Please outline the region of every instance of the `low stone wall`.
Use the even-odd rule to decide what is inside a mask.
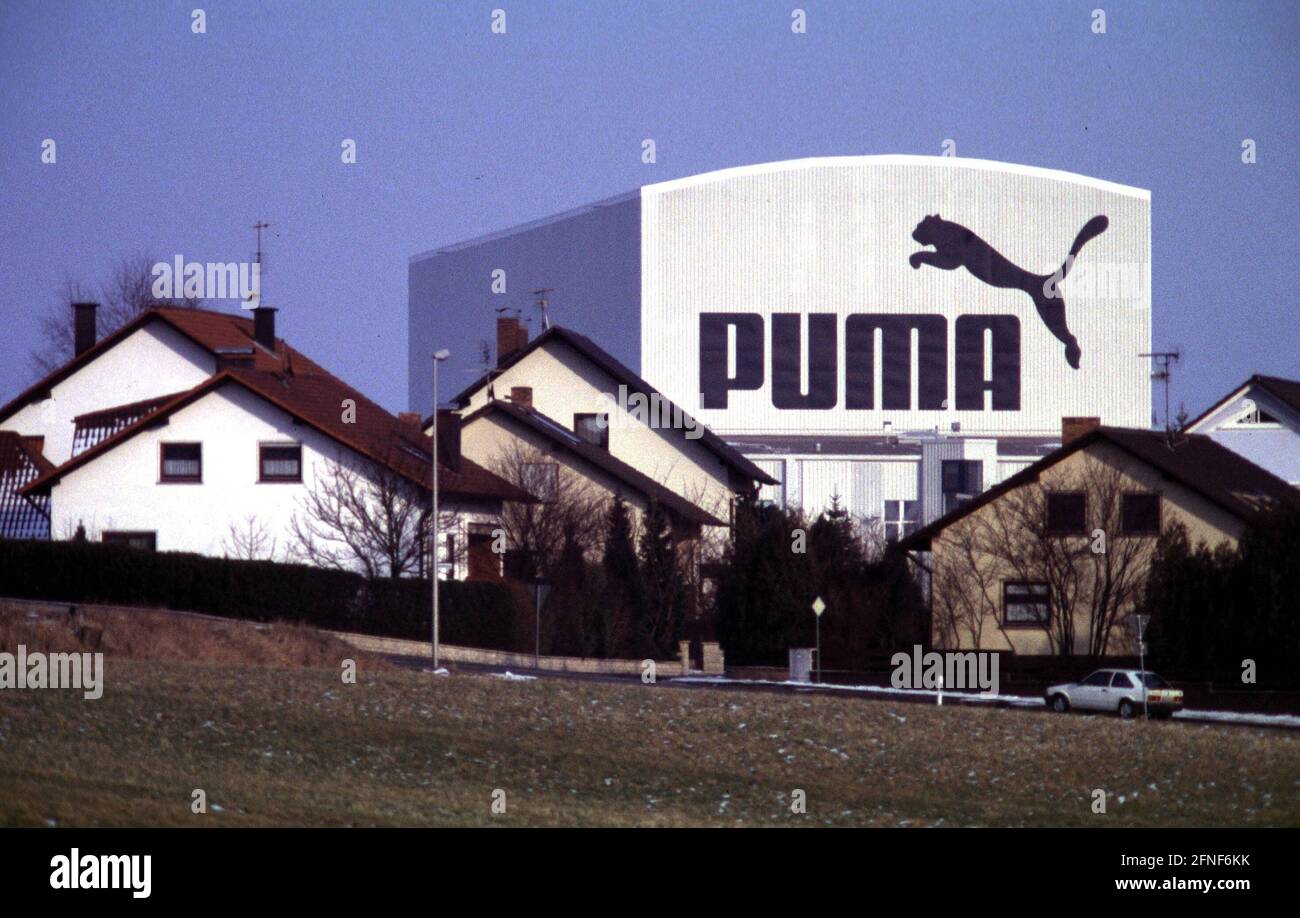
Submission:
[[[555,656],[540,656],[443,644],[440,648],[441,659],[448,662],[533,669],[545,671],[640,677],[644,661]],[[430,642],[378,637],[344,632],[330,632],[333,636],[362,650],[377,653],[424,657],[432,657]],[[670,678],[683,675],[686,671],[681,660],[654,661],[656,678]],[[711,663],[720,675],[723,671],[721,651],[717,644],[706,644],[703,650],[707,674]]]

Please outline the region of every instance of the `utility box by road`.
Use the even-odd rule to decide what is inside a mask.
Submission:
[[[789,680],[795,682],[810,682],[813,665],[814,653],[814,648],[789,648],[788,652],[789,670]]]

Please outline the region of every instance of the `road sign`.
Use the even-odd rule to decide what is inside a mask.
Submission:
[[[815,614],[816,634],[816,681],[820,683],[821,658],[820,645],[820,618],[826,606],[821,597],[817,595],[811,607]]]

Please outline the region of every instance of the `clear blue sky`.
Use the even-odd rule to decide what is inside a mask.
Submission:
[[[29,382],[39,316],[53,306],[65,276],[96,284],[121,257],[146,251],[204,262],[249,259],[255,219],[271,221],[264,294],[280,311],[282,334],[391,409],[405,408],[407,263],[410,255],[658,181],[729,166],[809,156],[892,152],[937,154],[945,137],[957,141],[957,154],[1067,170],[1153,190],[1154,344],[1185,348],[1172,396],[1194,412],[1254,371],[1300,377],[1300,327],[1297,152],[1300,147],[1300,3],[1292,2],[795,2],[358,2],[4,2],[0,7],[0,189],[5,215],[0,246],[0,402]],[[790,10],[807,10],[807,35],[791,34]],[[358,164],[339,161],[344,137],[358,141]],[[641,164],[640,141],[655,138],[659,162]],[[491,34],[491,10],[506,9],[507,35]],[[57,140],[57,165],[39,162],[44,138]],[[1241,164],[1242,139],[1257,141],[1258,163]],[[191,9],[206,11],[207,34],[191,34]],[[1091,10],[1106,10],[1107,34],[1092,34]],[[487,332],[491,313],[466,315]]]

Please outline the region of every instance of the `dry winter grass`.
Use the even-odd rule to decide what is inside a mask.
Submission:
[[[1300,737],[1287,733],[957,707],[940,708],[844,698],[554,681],[510,681],[486,675],[443,676],[362,668],[356,685],[343,685],[337,670],[108,660],[103,699],[85,702],[76,692],[0,690],[0,823],[26,825],[811,825],[956,826],[969,825],[1300,825]],[[210,812],[194,816],[189,805],[194,788],[206,790]],[[1108,793],[1107,815],[1090,810],[1094,787]],[[807,815],[790,813],[794,789],[806,791]],[[491,813],[495,789],[505,791],[506,813]]]
[[[355,658],[371,667],[390,668],[379,659],[353,649],[328,634],[301,625],[281,623],[259,624],[136,609],[121,609],[87,606],[73,619],[66,614],[67,604],[45,604],[39,607],[0,599],[0,651],[14,652],[20,643],[29,651],[54,652],[103,652],[108,660],[159,660],[200,662],[231,665],[260,665],[284,667],[335,667],[342,658]]]

